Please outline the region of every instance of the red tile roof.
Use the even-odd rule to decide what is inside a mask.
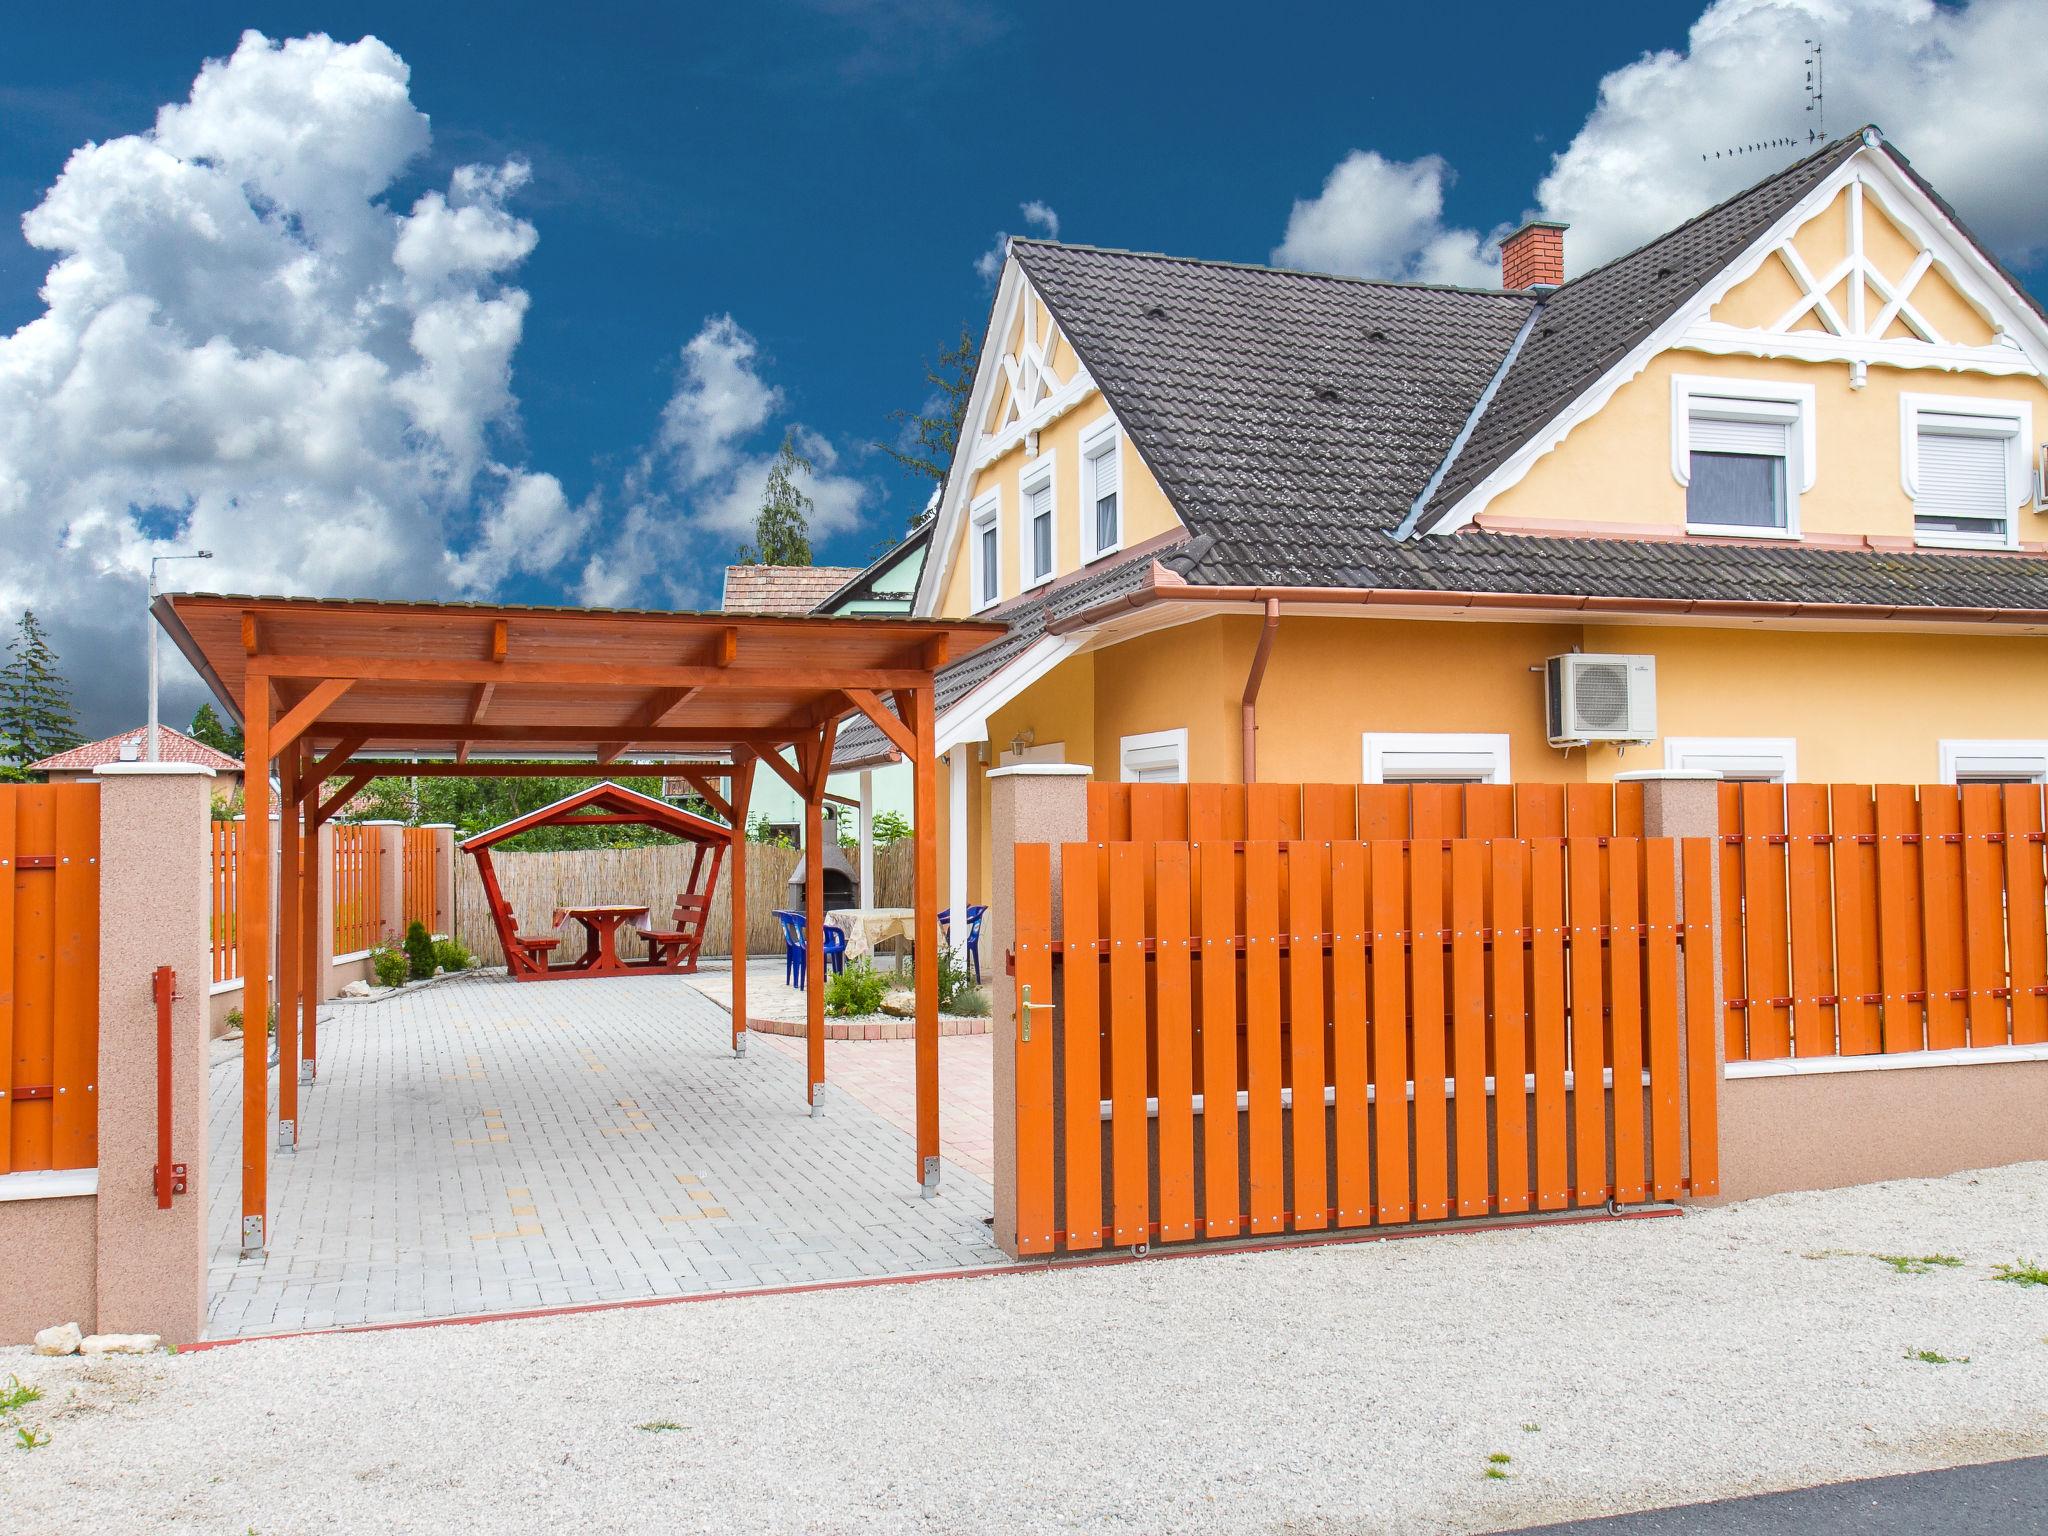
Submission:
[[[864,569],[855,567],[733,565],[725,569],[722,609],[727,612],[799,615],[810,613],[818,603],[831,596]]]
[[[135,761],[144,758],[146,727],[136,727],[94,742],[84,744],[27,765],[30,771],[89,772],[102,765],[122,760],[122,742],[133,740]],[[160,756],[162,761],[194,764],[222,771],[239,772],[243,766],[241,760],[217,750],[171,727],[160,725]]]

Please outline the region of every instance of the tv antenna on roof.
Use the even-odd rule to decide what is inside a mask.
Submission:
[[[1821,43],[1807,38],[1804,58],[1806,111],[1814,115],[1805,135],[1805,143],[1824,139],[1824,120],[1822,86]],[[1702,161],[1729,159],[1765,151],[1799,146],[1802,141],[1797,135],[1771,137],[1701,154]]]

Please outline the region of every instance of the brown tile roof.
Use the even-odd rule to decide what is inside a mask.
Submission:
[[[726,612],[800,615],[809,613],[820,603],[861,573],[864,568],[852,567],[733,565],[726,567],[721,608]]]
[[[121,743],[133,740],[138,761],[146,755],[143,741],[147,727],[139,726],[93,742],[84,744],[27,765],[29,771],[46,772],[53,771],[88,772],[104,764],[121,761]],[[243,765],[240,759],[221,752],[171,727],[160,725],[160,756],[162,761],[200,765],[220,771],[240,771]]]

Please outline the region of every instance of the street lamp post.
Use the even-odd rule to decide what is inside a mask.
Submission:
[[[148,721],[146,737],[146,761],[160,762],[158,625],[153,612],[155,598],[158,594],[157,568],[160,563],[170,560],[214,558],[210,549],[193,552],[152,556],[149,567],[148,590],[149,611],[146,623],[148,638]]]

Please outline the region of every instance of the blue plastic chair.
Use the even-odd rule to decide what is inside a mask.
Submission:
[[[982,978],[979,945],[983,921],[987,908],[985,904],[971,905],[967,909],[968,923],[967,949],[970,973],[975,983],[979,984]],[[950,908],[941,911],[938,917],[938,923],[950,945]]]
[[[785,945],[785,979],[787,984],[800,990],[806,989],[808,952],[805,915],[799,912],[777,909],[774,913],[780,924]],[[827,923],[823,929],[827,975],[844,972],[846,941],[845,931]]]

